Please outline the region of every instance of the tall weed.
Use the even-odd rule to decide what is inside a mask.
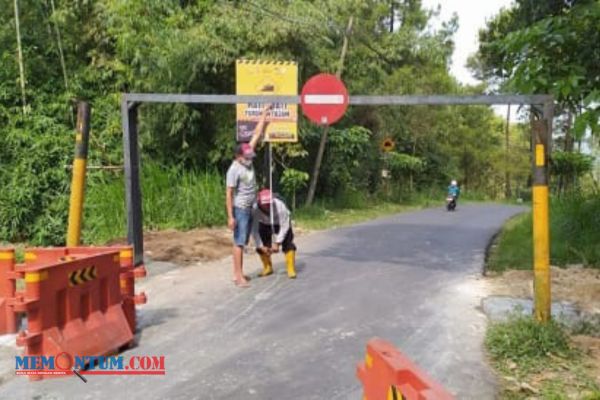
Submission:
[[[217,171],[185,171],[178,167],[164,167],[152,162],[146,162],[142,168],[141,179],[144,228],[150,230],[172,228],[185,230],[200,226],[209,226],[223,224],[226,219],[224,200],[225,196],[224,179]],[[109,176],[105,172],[90,177],[86,196],[83,238],[85,242],[97,244],[126,235],[126,216],[123,178],[121,174]]]
[[[550,210],[551,264],[562,266],[568,264],[580,263],[587,266],[600,268],[600,198],[596,196],[588,197],[577,195],[571,195],[551,199]],[[499,271],[507,269],[529,269],[532,265],[532,217],[530,212],[515,218],[507,223],[500,234],[497,247],[493,250],[488,263],[488,268]]]

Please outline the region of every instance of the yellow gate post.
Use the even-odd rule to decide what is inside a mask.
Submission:
[[[552,129],[553,115],[553,103],[545,103],[541,120],[532,120],[533,166],[533,235],[534,275],[534,291],[535,295],[534,310],[536,319],[541,322],[547,322],[551,316],[550,255],[549,210],[549,188],[548,159]]]
[[[80,101],[77,108],[77,128],[73,166],[69,213],[67,238],[66,242],[67,246],[78,246],[80,243],[81,223],[84,197],[85,181],[90,127],[90,107],[88,102]]]

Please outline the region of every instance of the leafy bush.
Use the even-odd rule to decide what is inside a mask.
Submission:
[[[388,159],[389,165],[394,177],[401,178],[407,175],[412,174],[417,174],[424,171],[426,165],[425,161],[421,158],[412,156],[407,154],[394,152],[389,152]]]
[[[291,168],[287,168],[284,172],[280,180],[283,190],[287,195],[292,197],[292,209],[295,210],[296,206],[296,195],[297,191],[301,188],[306,187],[309,177],[307,173]]]
[[[551,166],[551,173],[557,182],[557,189],[560,194],[571,190],[576,189],[575,184],[579,178],[592,171],[594,161],[594,157],[592,156],[575,152],[565,152],[560,151],[552,153]]]
[[[4,127],[0,133],[0,208],[0,240],[15,242],[27,240],[34,244],[63,244],[65,239],[66,223],[70,177],[67,167],[72,159],[72,130],[50,118],[39,114],[11,119],[12,125]]]
[[[180,167],[163,167],[155,163],[148,161],[143,163],[141,178],[144,228],[148,230],[171,228],[186,230],[200,226],[222,225],[226,219],[224,203],[224,177],[216,171],[187,171]],[[84,210],[85,214],[84,221],[83,238],[86,243],[100,244],[112,239],[126,236],[126,215],[123,177],[100,173],[90,177]]]
[[[371,140],[371,133],[368,129],[358,126],[354,126],[350,128],[341,130],[331,129],[328,146],[322,168],[320,182],[324,189],[325,194],[334,197],[344,195],[346,191],[359,190],[367,192],[371,183],[372,175],[376,170],[371,166],[376,162],[376,153],[368,150],[374,145]]]

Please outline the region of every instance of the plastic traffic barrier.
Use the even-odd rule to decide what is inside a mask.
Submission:
[[[133,342],[134,333],[125,311],[120,282],[121,270],[120,248],[87,248],[83,250],[61,248],[59,249],[28,249],[25,255],[26,263],[18,269],[24,276],[26,287],[24,294],[16,296],[14,308],[18,312],[25,312],[27,316],[27,331],[21,331],[17,337],[17,344],[25,347],[24,356],[56,356],[63,352],[80,356],[100,356],[111,355]],[[40,376],[32,376],[32,379],[40,379]]]
[[[25,254],[26,262],[50,262],[58,260],[65,260],[78,258],[104,251],[119,251],[120,274],[119,285],[121,289],[122,299],[122,306],[130,326],[131,330],[135,333],[136,329],[136,317],[135,306],[147,303],[147,297],[145,293],[135,294],[135,280],[147,276],[146,268],[142,265],[134,268],[133,259],[133,250],[132,246],[111,246],[109,247],[71,247],[49,248],[38,248],[28,249]]]
[[[16,279],[20,278],[23,276],[15,271],[15,253],[14,248],[5,248],[0,250],[0,334],[17,333],[17,323],[18,317],[13,307],[16,294]]]
[[[365,361],[357,366],[357,377],[362,382],[364,394],[363,400],[447,400],[453,399],[452,395],[421,370],[411,361],[403,355],[391,344],[379,338],[373,338],[368,342],[365,357]]]

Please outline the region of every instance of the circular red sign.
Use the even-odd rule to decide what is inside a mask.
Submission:
[[[348,92],[343,82],[334,75],[321,73],[312,77],[304,84],[301,93],[301,104],[304,115],[313,122],[320,125],[330,125],[341,119],[347,109],[349,100]]]

